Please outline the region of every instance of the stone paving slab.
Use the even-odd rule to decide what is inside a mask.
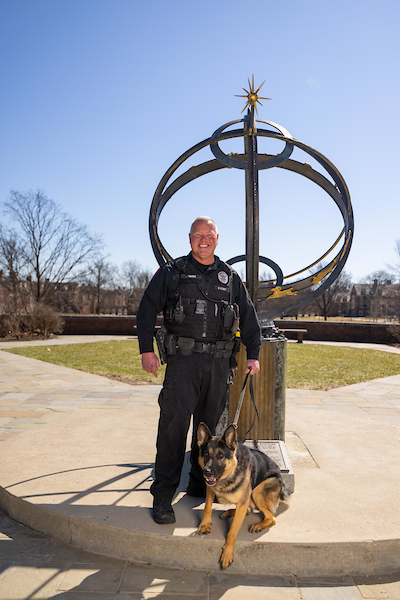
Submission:
[[[160,384],[134,386],[89,374],[70,370],[62,367],[6,353],[0,352],[0,426],[20,432],[24,430],[12,424],[14,418],[38,418],[37,425],[43,424],[48,413],[55,411],[65,411],[67,417],[72,410],[80,410],[96,408],[114,410],[109,407],[118,407],[125,409],[142,406],[144,401],[156,406]],[[287,390],[287,399],[294,402],[299,406],[312,406],[353,415],[371,414],[370,409],[388,407],[389,411],[373,411],[375,416],[384,420],[392,419],[397,422],[400,418],[400,375],[326,391],[296,390]],[[71,343],[73,336],[62,336],[63,339],[49,340],[53,343]],[[13,373],[13,384],[12,388],[5,381],[6,377],[1,374]],[[400,351],[386,346],[391,351]],[[80,342],[85,336],[78,336]],[[12,411],[24,414],[11,414]],[[40,342],[31,342],[36,346]],[[1,420],[8,419],[8,424]],[[0,437],[0,443],[5,440]],[[0,348],[6,344],[2,342]]]
[[[171,569],[136,564],[82,551],[69,545],[53,541],[14,522],[0,512],[0,600],[30,600],[56,598],[64,600],[132,600],[136,598],[184,599],[225,600],[299,600],[356,600],[369,599],[400,600],[400,572],[388,575],[324,578],[271,577],[266,574],[258,577],[224,572],[216,573]],[[114,589],[109,593],[106,589]],[[115,586],[118,573],[119,579]]]
[[[147,405],[158,406],[157,399],[161,384],[134,386],[116,381],[27,358],[0,351],[0,374],[12,374],[13,385],[11,389],[8,383],[4,383],[5,377],[0,377],[0,429],[0,444],[8,439],[10,433],[21,433],[28,428],[27,422],[22,423],[20,419],[36,419],[29,425],[38,427],[55,420],[54,413],[64,413],[65,418],[77,410],[110,410],[140,408]],[[4,429],[9,430],[5,434]]]

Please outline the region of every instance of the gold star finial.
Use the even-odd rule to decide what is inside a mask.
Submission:
[[[264,85],[265,81],[256,89],[254,83],[254,73],[252,76],[252,84],[248,77],[249,91],[244,88],[242,88],[246,93],[246,95],[234,95],[237,97],[247,98],[247,102],[242,112],[244,112],[250,105],[255,108],[257,115],[258,113],[256,104],[257,102],[262,106],[260,99],[269,100],[272,98],[269,98],[258,96],[258,93],[262,86]]]

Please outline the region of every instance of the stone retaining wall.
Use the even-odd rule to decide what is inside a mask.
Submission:
[[[314,321],[303,321],[283,320],[277,319],[274,324],[279,328],[286,329],[306,329],[308,333],[304,335],[304,340],[327,341],[341,341],[371,343],[381,343],[385,344],[400,343],[400,324],[380,323],[346,322]],[[289,339],[296,337],[296,334],[286,333]]]
[[[329,341],[341,341],[375,343],[383,343],[387,344],[400,342],[400,325],[387,323],[338,322],[322,321],[306,321],[284,320],[277,319],[274,324],[280,329],[307,329],[304,340]],[[64,323],[64,334],[69,335],[137,335],[136,316],[98,316],[68,315],[63,317]],[[296,334],[286,333],[289,339],[296,338]],[[161,324],[163,319],[159,319],[157,324]]]

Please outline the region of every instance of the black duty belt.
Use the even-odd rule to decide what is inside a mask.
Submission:
[[[195,352],[207,354],[214,354],[215,347],[215,343],[195,342],[194,344],[193,351]]]
[[[224,358],[231,358],[235,343],[233,340],[221,340],[214,342],[204,342],[196,341],[192,338],[178,337],[171,335],[166,337],[165,346],[167,355],[173,355],[178,351],[183,356],[189,356],[194,352],[213,356],[217,359]]]

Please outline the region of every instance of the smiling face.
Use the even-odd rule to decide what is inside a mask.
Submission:
[[[214,252],[218,242],[218,236],[216,225],[210,220],[208,221],[195,221],[192,225],[191,231],[189,235],[190,243],[192,250],[193,257],[200,263],[208,266],[214,262]]]

